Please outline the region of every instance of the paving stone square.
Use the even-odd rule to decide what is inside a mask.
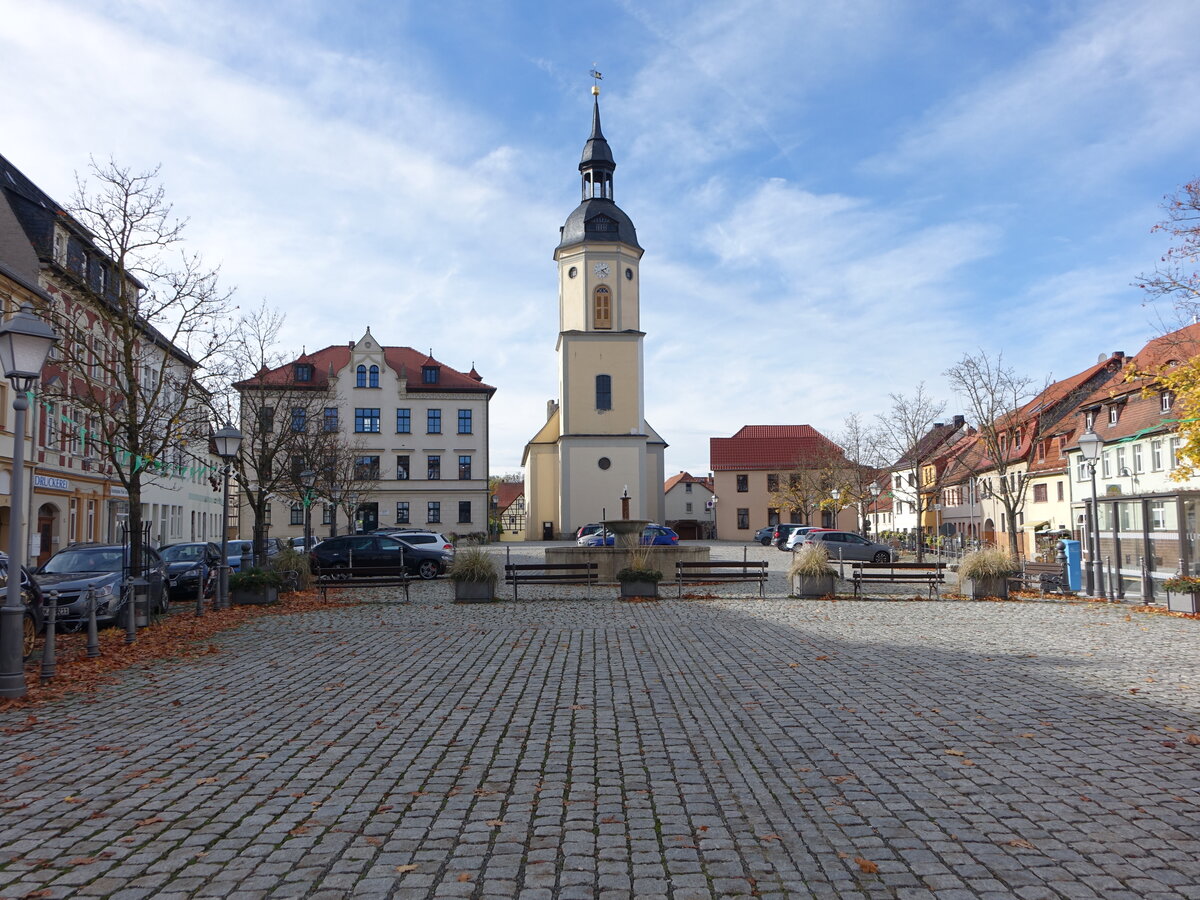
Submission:
[[[1186,741],[1200,730],[1199,623],[1097,604],[790,600],[777,582],[766,600],[727,597],[621,604],[614,589],[485,605],[452,605],[447,583],[416,585],[410,604],[377,592],[356,606],[260,619],[215,638],[218,653],[131,669],[93,694],[0,715],[0,898],[25,897],[738,897],[1200,897],[1200,748]]]

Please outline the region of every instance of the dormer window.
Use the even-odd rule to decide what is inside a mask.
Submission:
[[[56,227],[54,230],[53,243],[53,253],[54,261],[61,266],[65,267],[67,263],[68,247],[68,238],[66,232],[61,229]]]
[[[295,380],[298,382],[311,382],[313,375],[313,367],[308,364],[297,364],[295,367]]]
[[[1095,422],[1096,415],[1095,411],[1089,411],[1085,413],[1085,430],[1093,429]]]
[[[1160,396],[1161,411],[1165,413],[1171,411],[1173,404],[1174,397],[1172,391],[1163,391]]]
[[[1115,405],[1115,404],[1109,407],[1109,425],[1112,426],[1117,424],[1119,420],[1120,410],[1119,412],[1119,406]]]
[[[422,366],[422,383],[427,384],[438,384],[440,380],[440,366]]]

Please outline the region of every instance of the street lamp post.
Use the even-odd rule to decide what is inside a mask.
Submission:
[[[831,489],[830,494],[834,504],[833,509],[832,527],[836,529],[838,526],[838,514],[840,510],[839,504],[841,493],[839,488],[835,487]]]
[[[333,487],[330,491],[331,507],[331,526],[330,537],[337,537],[337,514],[343,492],[341,488]]]
[[[869,491],[872,499],[871,503],[873,511],[878,516],[878,510],[876,506],[879,497],[881,493],[881,487],[878,483],[874,482],[869,486]],[[878,521],[876,521],[873,533],[878,535]],[[864,524],[867,518],[864,515]],[[863,531],[866,531],[865,526]]]
[[[311,549],[312,536],[311,531],[311,513],[312,491],[317,479],[317,472],[310,470],[306,470],[300,473],[300,479],[304,489],[303,503],[305,516],[304,527],[304,552],[308,553]]]
[[[1081,453],[1089,468],[1091,485],[1092,552],[1091,557],[1093,575],[1091,591],[1094,596],[1104,596],[1104,575],[1102,563],[1100,559],[1100,538],[1098,514],[1098,503],[1096,477],[1096,466],[1101,454],[1103,441],[1089,425],[1084,434],[1079,437],[1078,444]]]
[[[223,469],[223,493],[221,535],[221,562],[216,601],[217,609],[223,609],[229,606],[228,522],[229,516],[230,480],[233,461],[236,457],[242,441],[242,434],[228,422],[223,428],[214,433],[213,441],[217,455],[225,462]]]
[[[0,612],[0,697],[18,698],[25,696],[23,629],[24,612],[21,594],[21,571],[25,556],[23,519],[24,459],[25,420],[29,393],[38,379],[52,345],[58,341],[58,336],[48,324],[33,314],[33,306],[26,302],[20,310],[0,326],[0,367],[12,384],[14,417],[9,527],[9,551],[6,601]]]

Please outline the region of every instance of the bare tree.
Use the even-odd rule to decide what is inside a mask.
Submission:
[[[859,526],[864,535],[870,530],[866,510],[873,498],[870,488],[878,479],[883,461],[881,451],[882,439],[877,429],[865,425],[858,413],[852,413],[844,421],[842,430],[835,440],[843,450],[847,465],[843,473],[840,486],[845,505],[855,505],[861,518]]]
[[[380,477],[380,473],[364,461],[367,456],[362,439],[347,439],[340,434],[320,448],[321,456],[317,470],[319,474],[318,491],[323,498],[334,506],[334,519],[330,532],[336,536],[338,511],[343,512],[352,533],[360,500],[368,494]]]
[[[90,448],[104,459],[128,494],[128,522],[132,539],[131,567],[140,569],[142,553],[142,488],[159,476],[184,468],[189,454],[194,461],[207,462],[209,384],[218,376],[214,365],[232,292],[218,286],[218,270],[206,267],[198,254],[183,249],[184,222],[177,219],[157,180],[158,169],[138,173],[110,161],[102,164],[92,160],[88,179],[79,178],[69,211],[110,262],[81,271],[80,301],[55,310],[56,325],[63,338],[57,363],[65,377],[49,395],[70,406],[94,439]]]
[[[1196,270],[1200,258],[1200,178],[1186,184],[1175,193],[1164,198],[1165,219],[1154,227],[1154,231],[1168,233],[1176,242],[1163,256],[1154,271],[1139,280],[1138,286],[1153,298],[1169,299],[1179,312],[1190,318],[1200,310],[1200,271]]]
[[[954,391],[964,400],[966,413],[976,424],[982,454],[964,454],[963,463],[976,478],[986,472],[985,490],[1000,502],[1005,520],[1010,554],[1015,558],[1019,555],[1018,532],[1018,517],[1024,505],[1029,481],[1024,472],[1031,450],[1040,439],[1046,419],[1036,413],[1023,417],[1022,411],[1033,395],[1031,379],[1019,375],[1004,363],[1001,352],[994,357],[981,350],[975,355],[965,354],[961,360],[944,373]]]
[[[945,401],[935,401],[926,391],[923,381],[912,396],[897,393],[889,394],[892,405],[888,411],[877,416],[879,446],[884,456],[892,461],[893,470],[914,469],[913,483],[910,487],[917,516],[916,533],[918,561],[924,558],[924,515],[937,491],[936,474],[927,471],[947,436],[934,433],[934,427],[943,416],[946,406]],[[893,496],[898,488],[894,482]]]

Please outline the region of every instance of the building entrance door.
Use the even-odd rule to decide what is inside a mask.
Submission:
[[[375,530],[379,527],[378,509],[378,503],[364,503],[359,506],[356,517],[356,531],[359,533],[369,533]]]
[[[39,509],[37,524],[38,544],[37,542],[36,564],[41,567],[53,554],[53,534],[56,515],[56,509],[45,504]]]

